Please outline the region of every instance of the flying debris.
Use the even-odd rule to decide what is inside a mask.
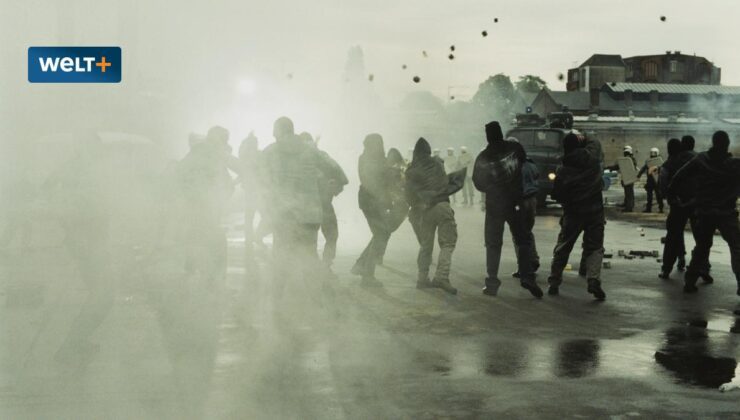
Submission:
[[[449,54],[449,57],[448,55],[449,60],[454,60],[455,57],[454,54]]]
[[[287,79],[292,80],[293,78],[293,74],[291,73],[289,73],[286,75]]]
[[[563,81],[565,77],[563,73],[559,73],[558,72],[557,77],[559,81]]]
[[[427,58],[428,56],[427,52],[425,50],[423,51],[422,52],[423,57]]]
[[[374,74],[369,74],[368,79],[371,83],[374,79]]]
[[[667,21],[666,20],[666,16],[660,16],[660,20],[663,22]]]
[[[413,78],[413,82],[415,83],[419,83],[420,81],[420,77],[418,76],[414,76]]]
[[[484,32],[483,30],[481,34],[483,37],[487,37],[488,33],[485,29]]]
[[[407,65],[403,64],[402,67],[403,70],[406,70],[407,69]]]
[[[496,17],[495,19],[494,17],[494,22],[497,23],[498,23],[499,19]]]
[[[450,47],[450,51],[453,51],[454,53],[455,49],[455,45],[451,45]]]
[[[450,96],[450,100],[455,100],[455,96]]]
[[[614,87],[618,84],[615,82],[611,82],[611,86]]]

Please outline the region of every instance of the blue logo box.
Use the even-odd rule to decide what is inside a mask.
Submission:
[[[120,83],[122,71],[121,47],[28,47],[28,81],[32,83]]]

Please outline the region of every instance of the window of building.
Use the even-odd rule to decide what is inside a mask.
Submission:
[[[675,60],[671,60],[670,63],[670,72],[674,73],[678,71],[678,62]]]
[[[658,67],[656,63],[654,62],[646,62],[643,66],[644,79],[647,80],[653,80],[657,79],[658,71]]]

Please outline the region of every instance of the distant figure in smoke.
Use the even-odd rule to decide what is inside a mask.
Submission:
[[[487,276],[483,293],[490,296],[496,296],[501,283],[498,274],[503,242],[504,224],[508,224],[519,248],[517,263],[521,286],[529,291],[534,297],[541,298],[543,294],[535,280],[532,262],[532,239],[527,231],[521,206],[523,197],[522,166],[526,158],[526,153],[519,143],[504,140],[501,128],[497,120],[485,125],[488,147],[477,156],[472,179],[477,190],[485,194],[485,237]]]
[[[454,148],[448,146],[446,155],[443,159],[444,163],[444,171],[448,174],[455,172],[459,169],[459,162],[457,157],[454,152]],[[456,194],[451,195],[451,200],[453,204],[456,204]]]
[[[405,192],[405,173],[407,165],[400,153],[396,148],[390,148],[387,154],[387,160],[389,167],[389,179],[388,181],[389,195],[391,202],[391,207],[389,212],[388,229],[391,234],[399,228],[408,215],[409,207]],[[382,266],[387,245],[387,241],[383,245],[378,258],[378,263]]]
[[[359,206],[366,218],[372,234],[372,238],[351,270],[353,274],[362,276],[362,286],[378,287],[383,285],[375,277],[375,269],[383,254],[391,234],[389,216],[392,203],[388,186],[391,176],[391,171],[385,154],[382,136],[378,134],[369,134],[363,142],[364,150],[359,159],[358,167],[360,182],[358,197]]]
[[[634,181],[626,185],[623,179],[621,182],[624,192],[624,201],[622,204],[623,212],[632,212],[634,208],[635,197],[634,196]],[[629,157],[632,162],[632,170],[636,170],[636,160],[634,156],[632,146],[626,145],[623,150],[623,157]],[[622,171],[626,168],[620,168],[618,163],[605,168],[613,171],[617,170]]]
[[[178,168],[178,177],[182,187],[189,224],[187,233],[189,248],[185,268],[189,272],[198,272],[206,281],[209,286],[213,287],[225,279],[227,262],[227,246],[226,235],[221,223],[225,208],[234,189],[233,180],[229,172],[230,168],[237,174],[240,168],[231,153],[231,148],[228,144],[229,132],[224,127],[214,126],[208,132],[204,141],[194,145],[188,154],[181,161]]]
[[[473,166],[474,160],[471,154],[468,152],[467,147],[463,146],[460,149],[460,153],[458,159],[458,167],[461,169],[466,167],[466,177],[462,191],[463,199],[463,205],[473,206],[474,202],[474,187],[472,181]]]
[[[558,295],[563,273],[572,250],[581,233],[583,233],[583,258],[586,264],[587,290],[598,300],[603,300],[607,297],[601,287],[600,274],[602,268],[605,219],[602,194],[603,184],[601,164],[601,148],[598,142],[590,140],[579,134],[572,132],[563,138],[564,155],[562,165],[556,174],[552,195],[563,207],[563,215],[560,221],[561,228],[554,251],[550,275],[548,279],[549,284],[548,295]]]
[[[431,147],[424,138],[420,138],[416,144],[413,159],[406,172],[406,193],[408,202],[411,206],[409,218],[420,246],[417,262],[418,266],[417,288],[438,287],[451,294],[457,294],[457,289],[452,286],[449,279],[452,255],[457,241],[457,227],[453,211],[450,205],[449,196],[460,190],[464,181],[465,169],[459,173],[453,173],[449,179],[441,162],[431,156]],[[432,260],[435,235],[437,235],[440,248],[436,272],[430,283],[429,270]]]
[[[329,175],[319,172],[319,191],[321,196],[322,210],[322,220],[320,230],[325,239],[325,243],[322,257],[322,261],[326,267],[330,276],[336,277],[331,268],[333,264],[336,254],[337,243],[339,234],[337,217],[333,204],[333,199],[342,192],[344,188],[349,182],[341,166],[324,151],[318,150],[322,156],[324,161],[330,164],[331,170]],[[317,148],[317,145],[310,133],[304,132],[299,135],[305,143],[312,147]]]
[[[653,197],[654,195],[659,208],[659,212],[663,214],[663,200],[662,195],[658,187],[657,182],[660,167],[655,165],[649,164],[651,160],[659,157],[659,150],[656,148],[651,148],[649,158],[639,172],[637,178],[639,179],[644,173],[648,176],[645,184],[645,188],[647,192],[647,203],[644,212],[649,214],[652,210]]]
[[[115,291],[110,268],[109,229],[111,192],[107,185],[111,181],[110,166],[103,160],[104,154],[102,144],[96,133],[83,140],[75,156],[50,175],[42,187],[44,192],[50,195],[53,206],[65,231],[65,245],[75,263],[88,294],[78,315],[75,319],[65,340],[55,357],[58,361],[66,363],[78,362],[85,363],[98,351],[98,346],[90,342],[90,338],[107,316],[114,302]]]
[[[244,222],[245,250],[246,264],[248,269],[254,267],[254,251],[255,233],[254,220],[258,211],[262,206],[261,200],[263,193],[260,183],[259,176],[260,153],[256,136],[250,132],[248,136],[243,140],[239,148],[238,154],[239,162],[239,179],[238,179],[245,196],[245,215]],[[260,218],[265,218],[264,211],[260,212]]]
[[[716,131],[712,137],[712,145],[709,150],[698,155],[677,172],[668,188],[669,194],[676,194],[690,182],[695,182],[695,220],[694,231],[696,245],[692,253],[692,258],[684,278],[684,293],[697,293],[696,281],[704,274],[709,264],[709,254],[712,246],[714,231],[719,230],[723,239],[727,242],[731,256],[731,265],[737,281],[737,294],[740,295],[740,226],[738,222],[737,199],[740,188],[740,159],[732,157],[728,152],[730,141],[728,134],[723,131]]]
[[[303,278],[322,275],[317,253],[318,234],[323,218],[322,202],[319,186],[320,173],[331,178],[332,163],[313,146],[309,145],[295,134],[293,122],[285,116],[275,121],[273,131],[276,142],[267,147],[263,152],[266,186],[269,193],[269,207],[274,223],[273,250],[275,285],[280,293],[292,269],[296,268]]]

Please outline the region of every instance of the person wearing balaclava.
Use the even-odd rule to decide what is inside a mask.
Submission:
[[[372,234],[371,239],[351,270],[352,274],[361,276],[361,285],[367,287],[381,287],[382,283],[375,278],[375,270],[378,265],[391,234],[389,226],[389,213],[392,203],[390,198],[388,185],[391,173],[386,157],[382,137],[378,134],[374,133],[366,136],[363,143],[364,148],[363,152],[359,158],[358,167],[360,186],[358,194],[358,204],[366,219]]]
[[[318,232],[323,219],[322,205],[319,184],[320,175],[330,176],[332,167],[331,163],[314,147],[301,140],[295,133],[292,121],[284,116],[274,122],[273,136],[277,140],[262,151],[263,161],[262,169],[268,195],[268,206],[273,222],[273,274],[278,294],[282,293],[285,284],[291,274],[290,270],[295,269],[304,277],[326,275],[325,270],[320,268],[317,252]]]
[[[488,145],[476,158],[472,179],[476,189],[485,194],[485,225],[484,230],[486,253],[487,276],[483,293],[490,296],[496,296],[501,283],[498,276],[503,241],[504,225],[508,224],[512,234],[516,239],[519,249],[517,264],[520,275],[520,285],[537,298],[541,298],[543,293],[536,282],[532,262],[532,241],[526,229],[521,207],[523,196],[523,185],[521,169],[527,155],[522,146],[516,142],[504,140],[502,130],[498,122],[494,121],[486,125],[485,129]]]
[[[647,194],[647,201],[646,206],[643,212],[650,213],[652,209],[653,197],[657,201],[660,213],[663,213],[663,199],[657,184],[658,174],[660,167],[654,163],[656,159],[660,157],[659,149],[654,147],[650,149],[649,158],[646,160],[644,165],[638,173],[637,178],[639,179],[643,173],[647,175],[645,186]]]
[[[562,283],[562,275],[571,252],[579,236],[583,233],[582,252],[586,267],[587,291],[598,300],[604,300],[606,296],[601,286],[600,276],[604,251],[604,236],[605,220],[602,191],[603,185],[600,143],[584,138],[580,133],[571,132],[564,137],[563,142],[564,153],[561,167],[557,170],[551,196],[562,205],[563,211],[560,222],[561,227],[553,253],[549,283],[548,294],[552,296],[559,294],[559,289]]]
[[[716,131],[712,137],[712,145],[709,150],[698,155],[677,172],[668,188],[669,195],[676,193],[688,182],[694,181],[695,213],[696,220],[693,228],[696,242],[688,268],[684,277],[684,293],[694,293],[698,291],[696,284],[708,266],[708,260],[713,241],[714,233],[717,229],[729,246],[732,270],[736,278],[738,295],[740,296],[740,226],[738,221],[737,198],[740,191],[740,159],[734,157],[728,152],[730,143],[729,135],[723,131]]]
[[[451,285],[449,278],[453,252],[457,241],[457,227],[453,211],[450,205],[449,196],[455,191],[460,189],[464,180],[464,170],[458,178],[459,185],[457,189],[450,186],[450,180],[456,177],[454,173],[448,179],[443,162],[433,157],[430,145],[423,137],[417,141],[413,154],[413,159],[406,172],[406,190],[407,200],[411,207],[409,219],[418,240],[420,248],[417,260],[418,272],[416,287],[420,289],[431,287],[440,288],[451,294],[456,294],[458,290]],[[435,234],[437,237],[440,248],[435,275],[430,281],[429,274],[434,248]]]

